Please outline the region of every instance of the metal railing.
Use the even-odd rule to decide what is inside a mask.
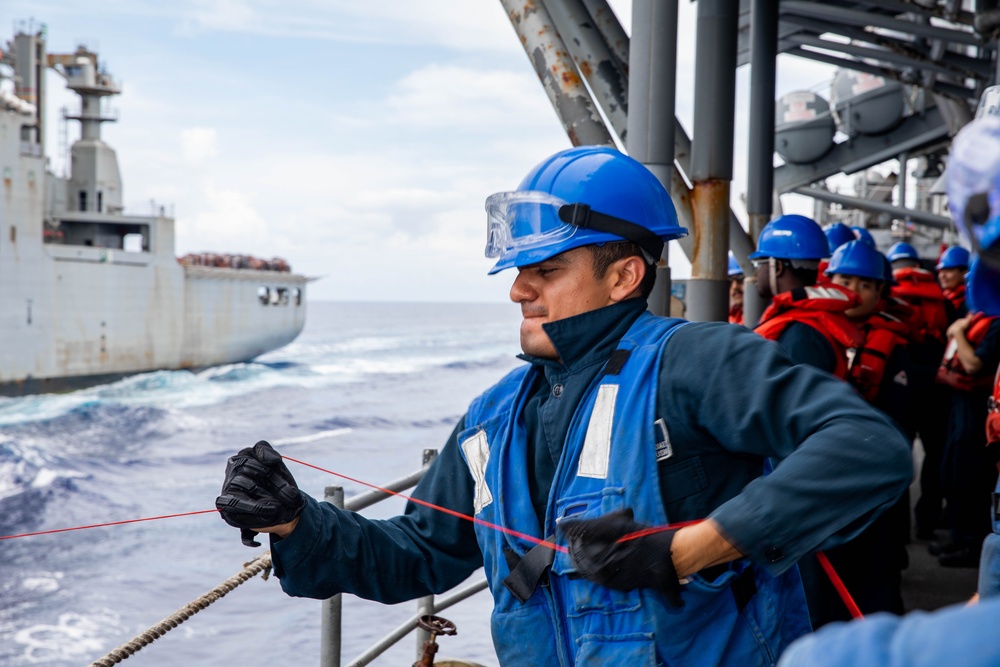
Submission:
[[[452,590],[449,595],[439,598],[432,595],[417,599],[417,612],[385,635],[353,660],[345,667],[361,667],[370,663],[416,629],[416,658],[420,657],[424,643],[429,637],[429,632],[417,628],[417,622],[422,615],[435,614],[456,604],[487,588],[487,583],[484,577],[474,582]],[[383,490],[373,490],[362,493],[345,501],[343,486],[329,486],[325,488],[324,501],[351,511],[358,511],[391,497],[395,493],[414,487],[419,482],[438,453],[436,449],[426,449],[423,453],[422,466],[419,470],[384,485]],[[321,648],[320,667],[341,667],[342,641],[342,595],[338,594],[322,602],[321,617]]]

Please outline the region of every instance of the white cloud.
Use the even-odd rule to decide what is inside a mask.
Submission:
[[[181,148],[184,158],[190,161],[199,162],[219,155],[217,131],[213,128],[203,127],[194,127],[181,130],[180,135]]]

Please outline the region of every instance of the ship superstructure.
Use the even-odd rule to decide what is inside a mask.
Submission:
[[[98,55],[82,46],[70,54],[46,54],[44,30],[19,31],[0,57],[0,68],[13,81],[0,81],[0,170],[3,178],[0,217],[0,394],[38,393],[83,386],[134,373],[162,369],[199,368],[248,360],[293,341],[304,325],[306,276],[292,274],[284,260],[261,261],[243,256],[203,255],[178,259],[175,254],[174,221],[161,207],[148,216],[126,213],[116,152],[101,139],[101,124],[117,119],[105,102],[121,88],[99,64]],[[45,71],[55,69],[80,98],[80,108],[63,116],[81,124],[81,137],[71,146],[69,175],[61,178],[50,171],[45,150]]]

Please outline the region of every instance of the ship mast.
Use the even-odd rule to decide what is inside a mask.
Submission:
[[[115,214],[122,212],[122,184],[115,151],[101,139],[101,123],[117,121],[117,116],[102,111],[102,99],[121,93],[121,87],[99,67],[97,54],[80,45],[74,54],[48,54],[47,65],[65,78],[68,88],[81,96],[80,113],[71,114],[64,110],[64,118],[81,122],[81,137],[71,147],[71,170],[67,185],[67,209],[73,210]]]

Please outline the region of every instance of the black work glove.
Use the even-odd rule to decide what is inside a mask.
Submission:
[[[634,522],[632,509],[625,509],[595,519],[581,520],[563,520],[558,525],[568,539],[568,551],[572,562],[581,575],[591,581],[614,589],[631,590],[638,588],[651,588],[663,594],[673,607],[682,607],[680,584],[670,554],[671,545],[676,530],[667,530],[619,542],[622,537],[650,527]]]
[[[273,526],[290,522],[300,514],[304,505],[304,501],[293,477],[283,462],[281,457],[267,441],[258,441],[252,448],[244,448],[228,459],[221,495],[216,498],[216,506],[224,520],[230,525],[241,529],[241,539],[246,546],[257,547],[261,544],[255,541],[256,529]]]

